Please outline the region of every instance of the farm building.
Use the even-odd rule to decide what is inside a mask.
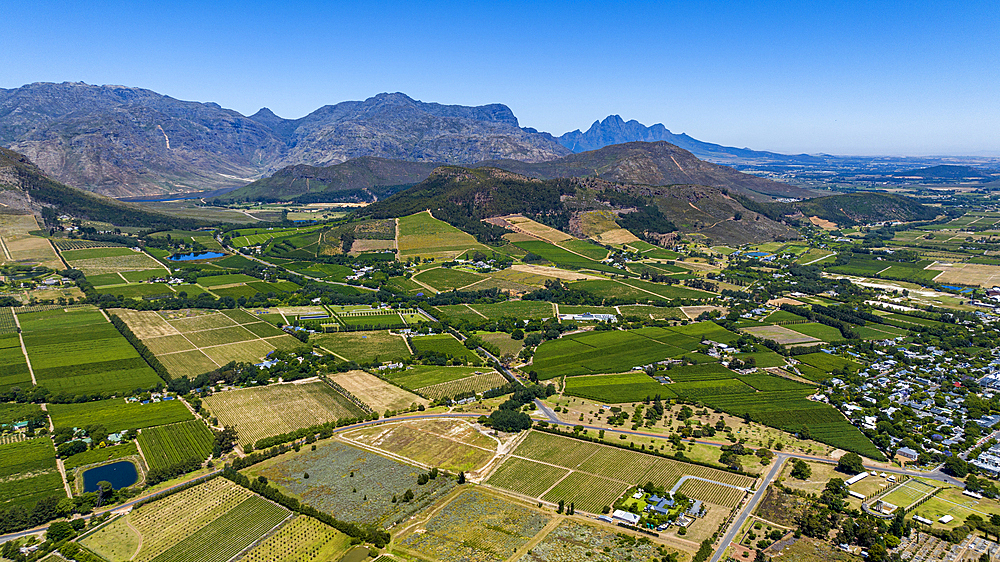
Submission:
[[[629,524],[634,526],[638,524],[640,520],[640,516],[623,510],[615,510],[612,515],[612,519],[617,522]]]
[[[560,320],[581,321],[595,321],[616,322],[618,318],[612,314],[593,314],[588,312],[581,314],[560,314],[559,316]]]
[[[905,459],[913,461],[917,459],[919,455],[916,451],[912,449],[907,447],[903,447],[898,450],[896,454],[901,457]]]
[[[862,472],[847,480],[845,483],[848,486],[852,485],[867,477],[869,474],[866,472]]]

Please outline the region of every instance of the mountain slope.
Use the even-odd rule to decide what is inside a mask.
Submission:
[[[416,101],[402,94],[381,94],[368,99],[325,106],[298,120],[282,119],[266,108],[249,117],[215,104],[182,101],[147,90],[120,86],[96,86],[79,83],[37,83],[10,90],[0,89],[0,144],[27,155],[52,177],[73,186],[115,196],[189,192],[235,187],[289,165],[330,165],[363,155],[414,161],[470,164],[481,160],[503,158],[536,162],[556,158],[571,153],[548,134],[521,127],[508,107],[498,104],[477,107],[451,106]]]
[[[940,209],[922,204],[918,200],[897,194],[875,193],[852,193],[822,197],[794,203],[793,207],[806,216],[816,216],[843,226],[888,221],[909,221],[932,220],[940,214]]]
[[[697,140],[683,133],[679,134],[673,133],[660,123],[647,127],[635,120],[624,121],[619,115],[612,115],[601,121],[595,121],[585,133],[577,129],[556,138],[561,144],[576,153],[595,150],[611,145],[640,141],[645,142],[665,141],[691,152],[698,158],[712,162],[731,163],[812,163],[821,162],[820,158],[808,155],[787,155],[770,152],[729,147]]]
[[[715,244],[737,244],[799,238],[798,233],[787,226],[746,208],[739,201],[712,187],[685,185],[655,186],[618,183],[595,178],[562,178],[542,180],[491,167],[469,168],[446,166],[434,170],[426,180],[417,185],[358,211],[359,215],[377,218],[398,217],[429,209],[434,216],[476,236],[481,242],[496,242],[507,231],[481,221],[488,218],[516,213],[527,214],[568,231],[579,215],[595,210],[610,211],[636,235],[654,240],[677,230]]]
[[[441,164],[424,162],[412,162],[365,156],[334,165],[325,167],[305,165],[295,165],[284,168],[272,175],[215,198],[219,202],[242,201],[262,201],[269,202],[295,200],[301,202],[370,202],[384,197],[398,190],[399,186],[416,184],[425,179]]]
[[[542,179],[581,177],[594,177],[614,182],[648,185],[666,185],[681,184],[702,185],[735,191],[751,197],[766,199],[765,195],[802,198],[810,196],[811,192],[786,184],[775,182],[739,172],[731,168],[702,161],[689,152],[662,141],[654,143],[637,142],[606,147],[595,151],[570,155],[551,161],[534,163],[505,160],[480,162],[474,166],[502,169],[524,176]],[[263,179],[219,197],[219,202],[245,200],[272,201],[293,199],[301,202],[336,201],[370,201],[388,194],[358,191],[394,185],[417,183],[427,178],[436,165],[428,163],[416,163],[363,157],[330,167],[297,166],[283,169],[270,178]]]
[[[0,203],[8,210],[33,212],[49,219],[60,214],[66,214],[76,218],[88,219],[123,226],[194,228],[205,225],[202,221],[169,217],[143,208],[137,205],[119,201],[62,184],[49,178],[25,156],[4,148],[0,147]]]
[[[577,177],[592,176],[610,181],[652,185],[693,184],[736,190],[760,199],[761,195],[801,198],[810,196],[811,192],[798,187],[745,174],[731,168],[703,161],[690,152],[664,141],[650,142],[631,142],[567,156],[553,161],[538,163],[526,163],[507,160],[481,163],[537,178]]]

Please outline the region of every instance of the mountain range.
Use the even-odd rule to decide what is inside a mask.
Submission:
[[[0,144],[26,155],[54,178],[68,184],[112,196],[201,191],[243,185],[291,164],[329,165],[366,155],[402,160],[468,164],[484,160],[508,158],[532,162],[554,159],[571,153],[550,135],[521,127],[508,107],[498,104],[470,107],[418,102],[402,94],[380,94],[362,102],[352,101],[325,106],[297,120],[281,119],[265,108],[248,117],[213,103],[185,102],[144,89],[119,86],[96,86],[80,83],[35,83],[11,90],[0,89]]]
[[[265,107],[249,117],[214,103],[183,101],[142,88],[65,83],[34,83],[13,89],[0,89],[0,144],[24,154],[54,179],[73,186],[117,197],[208,191],[241,186],[291,166],[327,167],[362,157],[425,163],[471,165],[483,162],[542,163],[620,143],[666,141],[710,162],[779,162],[806,158],[724,147],[670,132],[661,123],[650,127],[614,115],[593,124],[586,132],[574,131],[558,137],[520,125],[510,108],[499,103],[475,107],[420,102],[400,93],[383,93],[362,101],[348,101],[322,107],[299,119],[283,119]],[[566,175],[551,168],[528,175]],[[559,165],[575,166],[572,160]]]

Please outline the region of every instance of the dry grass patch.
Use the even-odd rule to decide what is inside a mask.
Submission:
[[[573,237],[563,232],[548,226],[542,224],[518,214],[519,215],[510,215],[502,218],[512,225],[515,232],[519,230],[552,243],[556,243],[573,239]]]
[[[564,280],[591,280],[602,279],[601,277],[552,267],[548,267],[528,264],[515,264],[510,269],[514,271],[536,275],[549,278],[556,278]]]
[[[144,340],[148,338],[154,338],[164,336],[176,335],[181,332],[172,326],[155,311],[138,311],[127,309],[113,309],[110,311],[119,316],[129,327],[137,337]]]
[[[1000,284],[1000,266],[967,263],[947,264],[935,262],[926,268],[943,272],[934,279],[936,283],[970,285],[977,285],[981,287],[991,287]]]
[[[254,443],[260,439],[339,419],[357,417],[363,414],[359,408],[322,381],[298,381],[290,384],[273,384],[268,386],[228,391],[206,397],[204,403],[217,418],[222,425],[235,426],[241,445]]]
[[[181,332],[187,332],[237,326],[238,324],[227,316],[220,313],[215,313],[168,321],[171,325]]]
[[[718,310],[723,315],[727,314],[727,309],[725,307],[711,306],[686,306],[679,309],[690,319],[695,319],[703,313]]]
[[[28,235],[30,231],[39,230],[39,226],[33,215],[5,215],[0,215],[0,264],[19,263],[31,263],[57,270],[64,269],[63,265],[47,239]]]
[[[355,254],[365,252],[388,250],[395,248],[395,240],[382,240],[356,239],[351,248],[350,252]]]
[[[195,350],[197,349],[189,340],[182,335],[170,335],[144,339],[143,342],[154,355],[160,355],[179,352]]]
[[[201,374],[209,372],[218,368],[220,366],[198,350],[161,355],[157,357],[167,370],[172,377],[183,377],[194,378]]]
[[[333,381],[340,385],[360,400],[377,411],[408,409],[413,403],[427,405],[429,401],[417,395],[388,383],[377,377],[363,371],[352,371],[331,377]]]
[[[765,339],[771,339],[781,344],[797,344],[815,342],[821,341],[820,340],[780,326],[759,326],[742,328],[740,330]]]
[[[346,439],[405,457],[425,466],[437,467],[454,472],[474,472],[487,464],[496,452],[498,442],[478,432],[472,423],[462,420],[413,420],[360,429],[345,434]]]

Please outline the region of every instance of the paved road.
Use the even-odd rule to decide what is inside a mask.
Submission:
[[[746,504],[741,512],[733,521],[713,556],[711,557],[710,562],[718,562],[728,546],[734,539],[738,532],[759,502],[768,486],[780,471],[782,465],[788,457],[788,455],[780,453],[776,455],[776,460],[772,468],[761,483],[758,489]]]

